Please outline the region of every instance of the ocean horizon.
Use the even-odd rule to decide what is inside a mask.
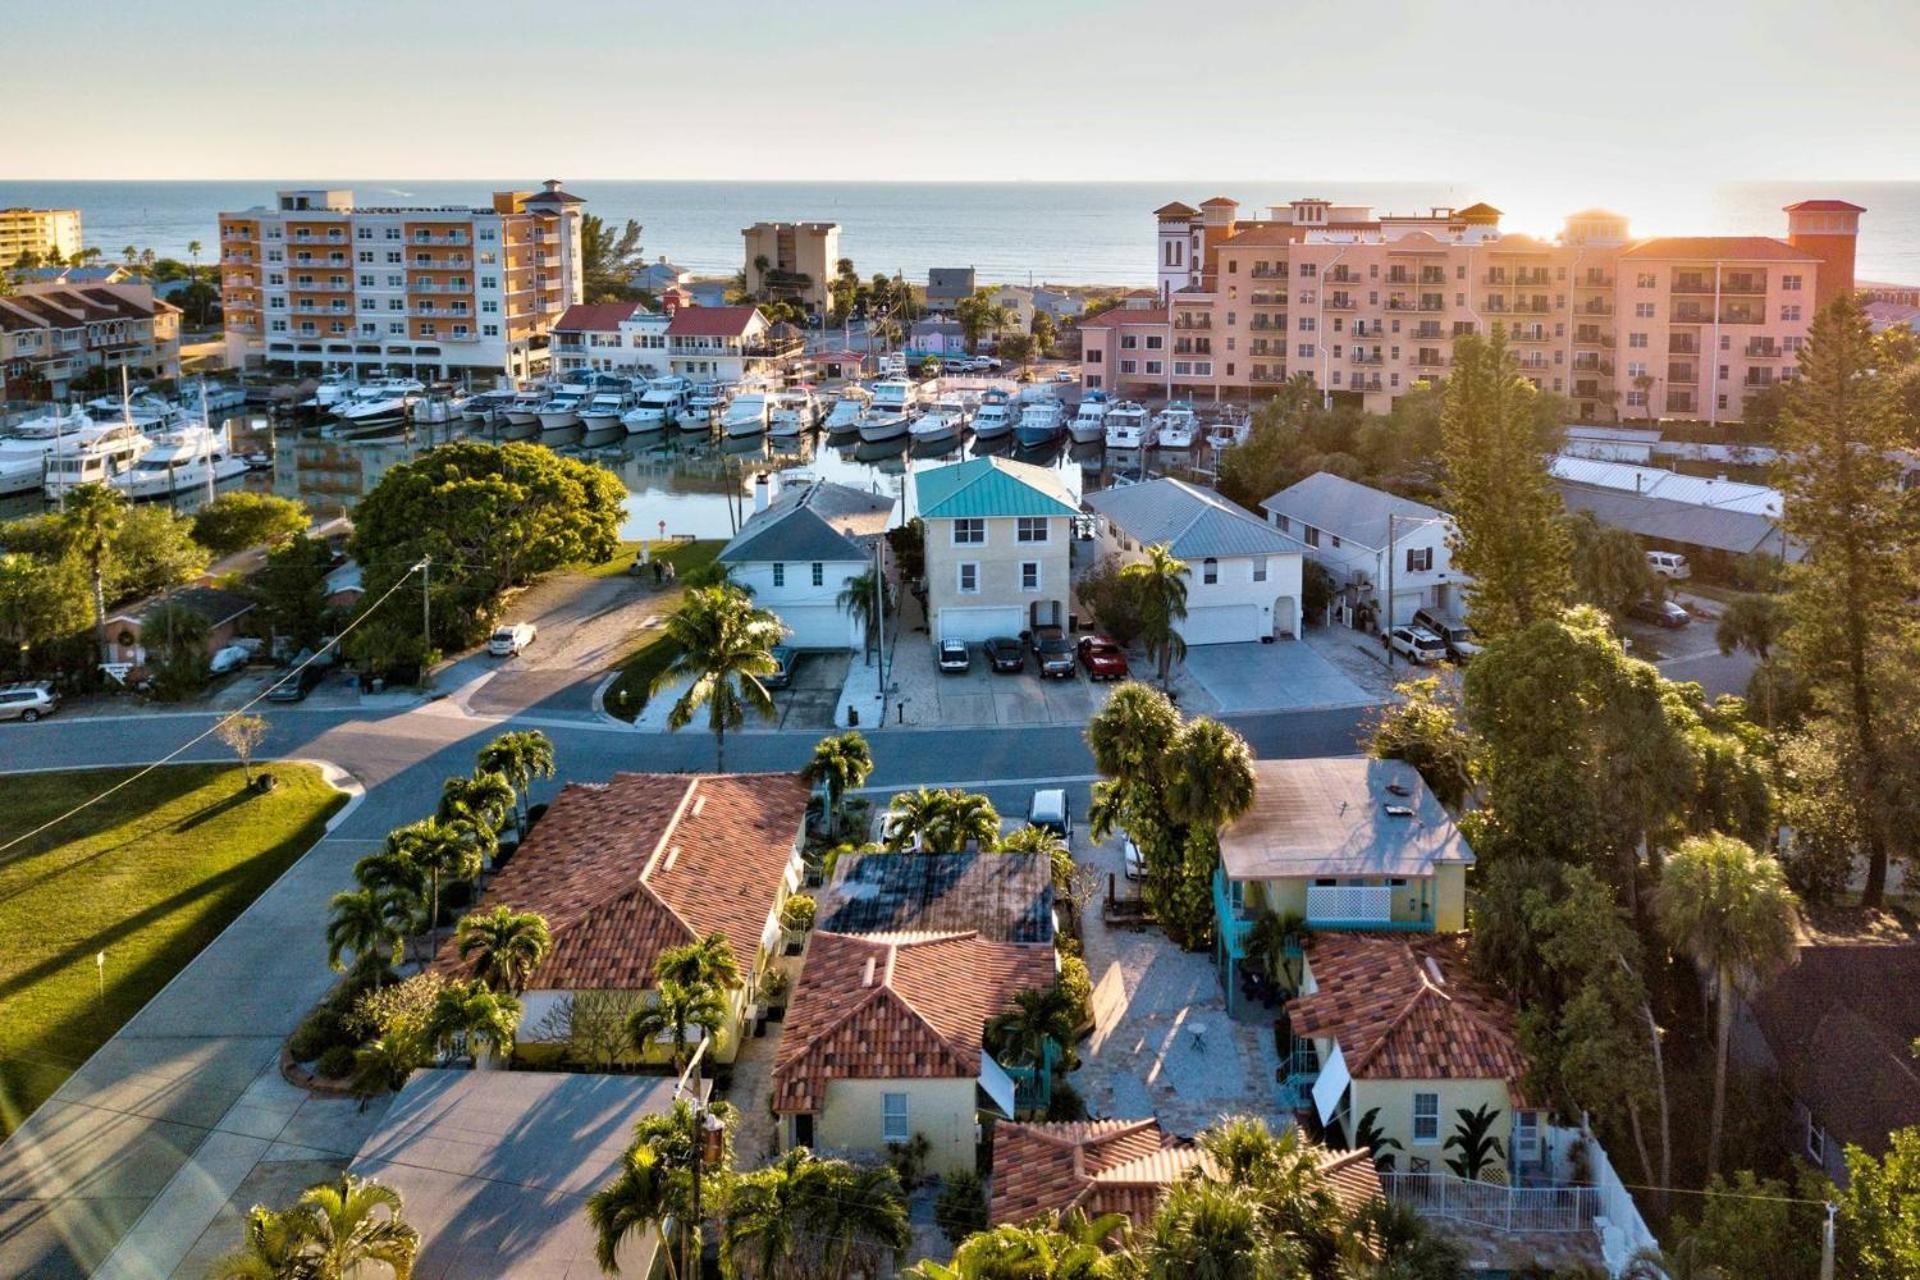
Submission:
[[[929,267],[973,266],[983,282],[1135,286],[1154,283],[1154,208],[1175,199],[1192,203],[1222,193],[1241,201],[1243,216],[1264,216],[1265,207],[1309,194],[1400,213],[1487,200],[1505,211],[1504,228],[1551,236],[1566,213],[1600,202],[1629,215],[1635,234],[1785,235],[1783,205],[1802,198],[1839,197],[1867,206],[1857,256],[1858,278],[1920,284],[1920,182],[1756,182],[1687,188],[1674,184],[1643,188],[1637,197],[1610,199],[1562,187],[1530,189],[1523,183],[1353,182],[1282,180],[1051,182],[853,182],[582,179],[565,184],[610,224],[638,220],[648,261],[663,257],[703,275],[727,275],[741,268],[741,228],[759,220],[826,220],[841,223],[842,249],[864,277],[881,271],[923,281]],[[115,261],[126,244],[185,260],[189,242],[201,242],[203,263],[216,258],[217,214],[270,204],[277,190],[299,187],[346,188],[363,204],[485,205],[494,190],[538,188],[538,178],[459,180],[343,179],[118,181],[108,180],[0,180],[0,206],[77,207],[82,211],[84,240]]]

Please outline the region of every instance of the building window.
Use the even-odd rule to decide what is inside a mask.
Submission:
[[[1036,561],[1026,561],[1021,563],[1021,588],[1023,592],[1037,592],[1041,590],[1041,564]]]
[[[772,585],[777,588],[785,587],[785,567],[783,563],[773,563],[772,568]]]
[[[905,1143],[910,1141],[909,1122],[909,1095],[905,1093],[890,1093],[883,1093],[883,1141],[889,1143]]]
[[[1163,362],[1159,361],[1146,361],[1145,372],[1149,375],[1156,375],[1163,372]]]
[[[1433,547],[1408,547],[1406,551],[1405,565],[1407,572],[1430,572],[1433,564]]]
[[[1320,529],[1310,526],[1303,526],[1303,538],[1307,545],[1314,547],[1320,546]]]
[[[811,562],[811,586],[820,587],[824,585],[824,566],[822,562]]]
[[[952,545],[985,545],[987,540],[985,519],[980,518],[961,518],[953,520]]]
[[[1416,1092],[1413,1096],[1413,1115],[1412,1138],[1415,1143],[1432,1144],[1439,1141],[1439,1094]]]
[[[1801,308],[1799,304],[1786,304],[1781,307],[1781,321],[1786,322],[1798,322],[1801,318]]]
[[[1266,557],[1254,557],[1252,561],[1252,582],[1266,582],[1268,577],[1268,563]]]
[[[1827,1142],[1827,1136],[1822,1126],[1816,1123],[1810,1113],[1807,1118],[1806,1152],[1816,1165],[1824,1168]]]
[[[1120,361],[1120,372],[1123,374],[1134,374],[1137,370],[1137,365],[1136,361],[1129,359]]]
[[[1642,349],[1648,347],[1648,335],[1644,332],[1633,332],[1628,335],[1628,348]]]
[[[1291,523],[1290,519],[1287,515],[1275,512],[1274,521],[1276,527],[1283,532],[1289,532]]]
[[[1783,291],[1799,291],[1802,286],[1802,277],[1798,275],[1782,275],[1781,280],[1781,287]]]
[[[1650,319],[1655,317],[1655,304],[1651,302],[1636,302],[1634,314],[1636,318]]]
[[[1145,347],[1149,350],[1158,350],[1164,348],[1164,337],[1153,335],[1147,335],[1145,342]]]
[[[1655,288],[1657,284],[1656,274],[1649,272],[1637,273],[1636,283],[1638,288],[1647,289]]]
[[[1313,343],[1302,343],[1297,345],[1297,354],[1299,358],[1306,359],[1312,359],[1315,353],[1315,348]]]
[[[1043,517],[1020,517],[1017,521],[1017,541],[1021,543],[1046,543],[1049,539],[1048,519]]]
[[[1216,585],[1219,580],[1219,572],[1217,559],[1210,557],[1203,559],[1203,574],[1202,579],[1204,585]]]
[[[1120,347],[1124,350],[1130,350],[1137,349],[1138,345],[1138,335],[1123,334],[1120,339]]]
[[[962,594],[977,594],[979,590],[979,566],[977,562],[961,562],[957,567],[957,589]]]

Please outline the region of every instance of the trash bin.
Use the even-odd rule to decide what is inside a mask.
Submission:
[[[385,685],[385,680],[381,677],[374,677],[369,681],[370,693],[377,694],[383,692]]]
[[[850,706],[848,710],[848,723],[849,727],[857,727],[860,722],[860,716],[857,706]]]

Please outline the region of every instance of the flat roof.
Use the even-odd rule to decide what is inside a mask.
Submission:
[[[1221,833],[1221,862],[1229,879],[1244,880],[1346,876],[1427,876],[1441,863],[1473,864],[1475,854],[1413,766],[1402,761],[1349,757],[1254,761],[1255,795],[1253,806]]]

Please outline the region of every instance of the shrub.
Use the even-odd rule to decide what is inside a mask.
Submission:
[[[1053,1084],[1045,1118],[1051,1122],[1076,1122],[1088,1119],[1088,1112],[1083,1099],[1072,1085],[1061,1080]]]
[[[398,984],[367,992],[360,996],[346,1020],[347,1030],[361,1041],[415,1033],[424,1027],[445,983],[440,973],[429,971],[414,976]]]
[[[935,1223],[951,1243],[957,1244],[968,1235],[984,1229],[987,1224],[987,1208],[984,1186],[980,1177],[972,1171],[960,1171],[945,1178],[934,1208]]]
[[[341,1015],[324,1005],[306,1017],[288,1040],[288,1052],[297,1062],[308,1062],[315,1060],[334,1047],[348,1045],[349,1038]]]
[[[922,1133],[915,1133],[907,1143],[887,1143],[888,1159],[904,1187],[911,1188],[917,1185],[925,1173],[925,1166],[931,1150],[930,1140]]]
[[[813,897],[806,894],[794,894],[787,899],[780,910],[780,924],[783,929],[791,933],[804,933],[812,929],[816,920],[817,904]]]
[[[1136,594],[1121,575],[1121,562],[1117,556],[1107,556],[1086,572],[1074,590],[1078,598],[1089,611],[1099,629],[1117,644],[1126,647],[1138,637],[1144,624]]]
[[[1058,984],[1062,992],[1073,1002],[1076,1029],[1085,1030],[1093,1021],[1091,1005],[1092,985],[1088,966],[1082,958],[1076,955],[1061,955],[1060,960],[1060,969]]]
[[[356,1052],[351,1046],[344,1044],[335,1044],[328,1048],[319,1056],[316,1066],[317,1074],[328,1079],[343,1079],[354,1073],[356,1066]]]

